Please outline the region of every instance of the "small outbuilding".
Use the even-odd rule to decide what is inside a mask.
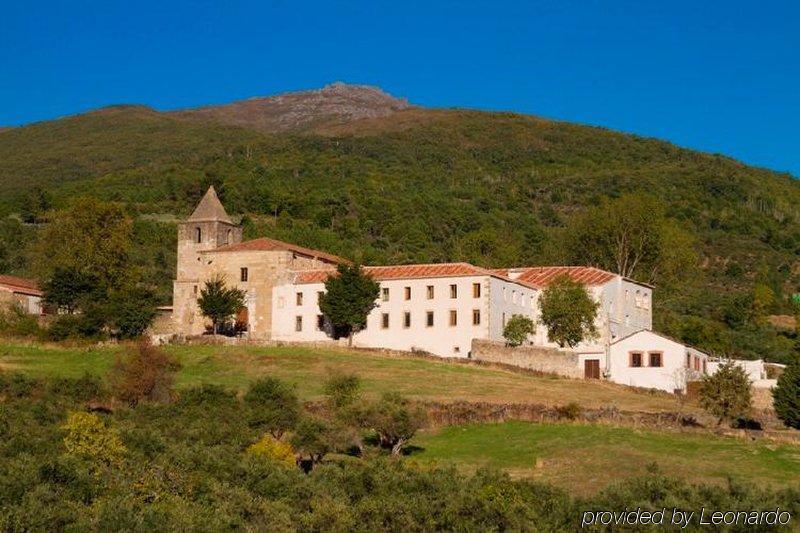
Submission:
[[[35,280],[28,279],[9,275],[0,275],[0,307],[16,306],[28,314],[37,315],[43,314],[42,301],[42,294]]]
[[[641,330],[616,340],[610,344],[606,372],[608,379],[614,382],[631,386],[656,389],[672,392],[681,392],[685,391],[687,381],[697,379],[708,371],[708,355],[696,349],[650,330]]]

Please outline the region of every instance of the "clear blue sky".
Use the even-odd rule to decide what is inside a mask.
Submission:
[[[605,1],[434,2],[241,1],[54,1],[26,2],[0,0],[0,125],[15,125],[71,114],[113,103],[140,103],[164,110],[317,87],[336,80],[371,84],[425,106],[513,110],[668,139],[680,145],[731,155],[745,162],[800,174],[800,2],[667,0]]]

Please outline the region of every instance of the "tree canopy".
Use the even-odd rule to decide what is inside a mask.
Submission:
[[[245,295],[243,291],[235,287],[227,287],[224,277],[218,276],[205,282],[204,286],[201,290],[198,300],[198,304],[202,314],[212,320],[213,330],[215,334],[220,332],[220,326],[224,324],[232,318],[245,305]]]
[[[359,264],[340,264],[337,268],[337,275],[328,277],[325,283],[326,291],[320,297],[319,306],[322,312],[333,325],[335,336],[348,336],[348,344],[352,344],[353,335],[365,327],[368,314],[375,307],[380,287],[378,283],[362,269]]]
[[[540,310],[540,322],[547,327],[549,341],[556,342],[561,348],[568,346],[572,347],[585,340],[593,338],[597,333],[595,322],[597,314],[598,305],[589,294],[584,286],[565,275],[561,275],[554,279],[550,285],[543,290],[539,300]]]

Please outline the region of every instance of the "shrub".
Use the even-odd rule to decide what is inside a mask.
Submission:
[[[740,418],[746,418],[751,408],[752,403],[751,388],[749,380],[744,370],[730,360],[721,365],[715,374],[704,376],[699,390],[700,402],[703,408],[718,418],[718,422],[731,421]]]
[[[800,429],[800,362],[794,362],[787,367],[780,376],[777,381],[777,386],[772,390],[773,398],[774,408],[778,417],[783,421],[785,425],[796,429]]]
[[[116,430],[106,427],[103,422],[97,415],[81,412],[76,412],[68,415],[67,421],[61,428],[68,432],[63,441],[68,454],[91,462],[97,465],[110,466],[116,466],[120,465],[127,451]]]
[[[290,466],[296,466],[295,451],[290,444],[276,439],[270,435],[265,435],[257,442],[248,447],[247,452],[252,455]]]
[[[41,329],[39,326],[37,317],[27,313],[17,305],[13,305],[6,308],[0,307],[0,335],[4,335],[20,337],[37,337],[41,335]]]
[[[300,403],[292,387],[276,378],[268,377],[257,380],[251,385],[244,398],[246,404],[250,410],[252,426],[260,427],[271,433],[277,440],[288,430],[293,428],[299,417],[300,411]]]
[[[218,407],[225,405],[229,406],[237,402],[236,394],[219,385],[213,384],[200,384],[202,385],[183,390],[180,394],[179,400],[181,404],[189,406]]]
[[[357,375],[347,374],[334,374],[324,383],[324,391],[328,399],[329,405],[335,409],[341,409],[351,406],[358,400],[360,392],[360,380]]]
[[[47,336],[49,340],[56,341],[60,341],[71,339],[100,338],[103,333],[103,322],[93,313],[89,314],[73,315],[60,315],[51,323],[47,330]]]
[[[365,423],[376,432],[379,440],[379,445],[383,448],[391,450],[392,455],[398,455],[404,446],[426,422],[426,413],[421,406],[413,404],[398,394],[394,393],[387,393],[377,402],[367,410]]]
[[[556,412],[558,417],[562,419],[575,420],[580,417],[582,410],[581,406],[575,402],[571,402],[567,404],[556,408]]]
[[[318,417],[304,416],[298,422],[291,436],[290,441],[292,445],[297,452],[301,466],[304,470],[308,471],[323,459],[326,454],[333,450],[329,437],[330,426],[328,422]]]
[[[528,336],[534,333],[535,329],[533,321],[528,317],[521,315],[513,315],[506,325],[503,331],[503,335],[508,345],[514,347],[519,346],[524,343]]]
[[[116,397],[134,407],[141,401],[169,402],[172,398],[172,389],[175,374],[180,367],[178,363],[161,350],[154,346],[147,339],[143,339],[126,355],[118,358],[110,373],[109,380]]]

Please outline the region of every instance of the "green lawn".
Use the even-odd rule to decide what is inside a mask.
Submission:
[[[470,469],[489,466],[505,469],[514,475],[532,477],[552,482],[577,493],[589,493],[624,478],[644,474],[648,464],[656,463],[663,473],[695,481],[723,482],[729,477],[756,482],[783,485],[800,480],[800,446],[745,441],[702,434],[648,431],[601,425],[577,424],[538,424],[522,422],[447,427],[421,433],[412,442],[419,448],[410,455],[422,462],[452,463]]]
[[[669,396],[646,394],[608,383],[578,381],[549,377],[539,377],[493,368],[417,358],[332,348],[229,346],[170,346],[165,349],[179,359],[183,366],[178,376],[178,385],[182,387],[204,383],[215,383],[241,390],[251,381],[261,375],[273,375],[295,384],[301,397],[308,399],[319,397],[325,379],[333,372],[355,373],[362,378],[365,391],[372,394],[393,390],[412,397],[443,401],[465,400],[504,403],[539,403],[559,406],[574,400],[585,407],[616,406],[621,409],[648,411],[676,410],[676,401]],[[38,376],[80,376],[87,372],[98,375],[106,373],[124,347],[80,348],[0,341],[0,369],[17,370]]]

